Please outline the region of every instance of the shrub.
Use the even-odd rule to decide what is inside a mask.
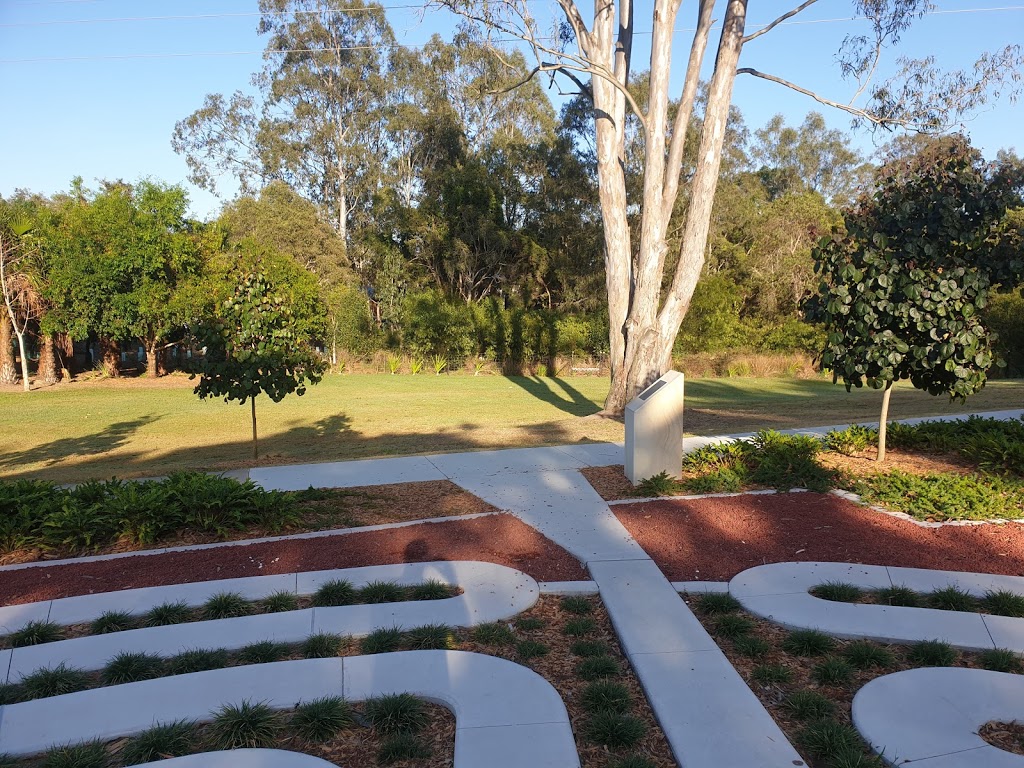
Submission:
[[[286,644],[267,640],[250,644],[242,648],[238,653],[238,660],[244,664],[259,664],[277,662],[288,654],[290,649]]]
[[[430,748],[414,735],[406,733],[399,733],[387,737],[381,741],[377,755],[377,761],[381,764],[390,764],[398,761],[424,759],[429,758],[432,753]]]
[[[322,584],[312,596],[312,605],[319,607],[329,607],[349,605],[356,601],[356,592],[351,583],[344,580],[330,580]]]
[[[892,587],[879,590],[876,594],[878,602],[885,605],[908,607],[918,607],[921,601],[919,595],[913,590],[905,586],[896,585]]]
[[[800,656],[818,656],[826,654],[834,648],[835,642],[831,637],[817,630],[794,630],[782,641],[782,648],[788,653]]]
[[[227,750],[245,748],[268,748],[275,745],[280,728],[280,716],[264,702],[243,701],[240,705],[225,705],[215,712],[214,718],[209,728],[210,740],[218,749]]]
[[[920,666],[952,666],[958,658],[958,652],[950,644],[940,641],[924,641],[912,645],[908,652],[908,658],[913,665]]]
[[[308,659],[315,658],[329,658],[337,656],[345,639],[339,635],[327,633],[319,633],[310,636],[303,642],[302,647],[303,656]]]
[[[90,627],[90,633],[98,635],[129,630],[134,628],[137,623],[136,619],[130,614],[126,612],[114,611],[109,611],[102,614],[91,622]]]
[[[196,723],[183,720],[164,724],[159,724],[131,738],[125,746],[121,754],[126,764],[131,765],[153,762],[171,757],[183,756],[192,753],[197,740]]]
[[[1024,484],[994,476],[982,477],[949,473],[931,473],[923,475],[910,475],[896,470],[859,479],[854,489],[867,501],[909,514],[919,520],[937,521],[1018,518],[1024,516]]]
[[[293,593],[286,591],[279,591],[264,598],[262,604],[263,610],[267,613],[273,613],[297,610],[299,605],[298,597]]]
[[[783,665],[775,664],[757,666],[752,670],[751,675],[755,681],[764,685],[773,684],[784,684],[788,683],[792,680],[793,674],[789,668]]]
[[[473,628],[471,632],[471,637],[473,641],[484,645],[495,646],[503,646],[510,645],[515,642],[515,634],[507,625],[501,622],[492,622],[479,625]]]
[[[324,697],[301,703],[297,705],[290,721],[300,737],[309,742],[320,743],[333,738],[339,731],[352,723],[351,709],[347,701],[340,697]]]
[[[248,601],[241,595],[237,593],[223,592],[211,596],[204,604],[202,608],[203,619],[211,620],[240,617],[251,613],[252,609]]]
[[[452,649],[455,645],[455,637],[452,628],[443,624],[430,624],[411,629],[405,635],[408,647],[413,650],[428,650],[432,649],[443,650]]]
[[[638,492],[645,497],[655,497],[670,496],[679,492],[682,488],[679,480],[669,475],[664,471],[656,475],[643,479],[637,487]]]
[[[399,602],[405,600],[405,591],[397,583],[380,581],[374,581],[367,584],[358,591],[359,598],[362,602],[375,604],[384,603]]]
[[[698,608],[704,613],[710,615],[735,612],[741,609],[741,603],[729,593],[715,593],[709,592],[700,595],[697,599],[696,603]]]
[[[834,582],[830,581],[813,587],[810,591],[811,594],[818,598],[831,601],[854,603],[862,597],[863,593],[861,589],[855,585],[841,582]]]
[[[168,667],[171,674],[185,674],[224,668],[229,664],[229,655],[226,649],[192,649],[183,652],[171,658],[168,662]]]
[[[1006,649],[995,648],[986,650],[979,653],[977,659],[979,666],[987,670],[1010,673],[1020,674],[1024,666],[1021,662],[1021,658],[1013,651]]]
[[[618,676],[621,672],[618,662],[613,658],[609,656],[595,656],[593,657],[585,658],[577,665],[576,670],[578,676],[582,679],[588,681],[594,681],[602,678]]]
[[[105,666],[101,674],[101,679],[104,685],[114,685],[156,678],[162,675],[164,670],[164,662],[162,658],[156,655],[139,652],[121,652],[112,658]]]
[[[684,490],[694,494],[706,494],[733,493],[741,491],[748,481],[748,471],[744,465],[739,465],[733,468],[718,469],[686,480],[682,484]]]
[[[52,748],[46,752],[42,765],[46,768],[105,768],[108,764],[108,756],[105,744],[99,740],[79,744],[60,746]]]
[[[750,475],[751,481],[784,491],[797,486],[814,491],[823,492],[833,487],[837,477],[836,472],[819,464],[815,458],[823,446],[816,438],[803,435],[785,435],[772,431],[760,431],[751,439],[752,455],[756,465]]]
[[[587,598],[575,596],[567,596],[561,598],[560,606],[563,611],[577,615],[587,615],[593,613],[593,607],[591,603]]]
[[[539,642],[531,640],[524,640],[516,643],[516,654],[523,660],[527,660],[544,656],[549,653],[549,648],[545,645]]]
[[[847,455],[851,455],[866,450],[869,446],[877,444],[878,436],[878,430],[858,425],[852,425],[843,430],[833,430],[827,433],[824,439],[824,445],[827,450]]]
[[[990,614],[1013,617],[1024,617],[1024,596],[1015,593],[1007,590],[998,590],[994,591],[987,591],[981,601],[981,609]]]
[[[631,696],[628,689],[621,683],[603,680],[589,683],[581,693],[581,702],[585,710],[591,714],[603,712],[611,712],[621,714],[628,712],[632,706]]]
[[[585,728],[586,738],[593,743],[615,749],[633,747],[646,735],[646,725],[639,719],[631,715],[605,711],[591,716]]]
[[[970,612],[976,610],[976,603],[973,597],[968,593],[953,585],[944,588],[931,593],[928,598],[928,605],[932,608],[951,611]]]
[[[417,733],[425,727],[428,717],[424,701],[408,693],[400,693],[371,698],[365,702],[364,709],[366,718],[374,729],[383,734],[409,733]]]
[[[893,666],[895,662],[893,655],[887,648],[866,640],[858,640],[848,644],[842,651],[844,658],[855,667],[862,670],[872,668],[885,669]]]
[[[829,657],[814,667],[811,673],[812,680],[822,685],[844,685],[850,682],[853,675],[854,668],[849,662],[842,658],[834,657]]]
[[[10,634],[9,638],[12,646],[17,648],[49,643],[63,640],[65,635],[62,627],[54,623],[46,621],[30,621],[23,627]]]
[[[821,719],[831,716],[835,708],[834,703],[820,692],[808,690],[798,690],[788,695],[783,702],[783,706],[791,716],[798,720],[804,721]]]
[[[38,699],[67,694],[84,690],[89,686],[89,679],[85,672],[79,669],[73,668],[63,662],[55,667],[39,669],[25,676],[21,681],[20,686],[22,693],[22,697],[26,700]]]
[[[364,637],[360,642],[360,652],[365,655],[399,651],[403,638],[402,630],[397,627],[391,628],[378,628]]]

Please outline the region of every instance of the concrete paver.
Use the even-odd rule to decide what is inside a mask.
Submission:
[[[221,768],[334,768],[334,764],[321,759],[302,753],[283,750],[259,749],[237,749],[228,751],[204,753],[163,760],[151,763],[140,764],[137,768]]]
[[[442,480],[447,478],[437,467],[424,457],[397,457],[381,460],[363,460],[343,462],[254,468],[249,473],[249,478],[267,490],[295,491],[310,488],[351,487]]]

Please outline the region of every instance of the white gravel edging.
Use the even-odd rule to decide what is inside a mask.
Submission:
[[[455,768],[536,768],[578,768],[579,761],[567,712],[556,690],[543,677],[525,667],[497,657],[459,651],[410,651],[369,656],[280,662],[230,668],[109,687],[0,707],[0,750],[15,755],[34,754],[55,745],[94,739],[111,739],[136,734],[158,723],[185,719],[202,720],[220,706],[245,700],[262,701],[279,710],[319,697],[339,694],[354,702],[390,693],[409,692],[449,708],[456,716]]]

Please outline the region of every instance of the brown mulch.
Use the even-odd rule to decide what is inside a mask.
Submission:
[[[1024,575],[1024,524],[1014,523],[926,528],[827,494],[792,493],[646,502],[613,506],[613,512],[671,580],[728,580],[745,569],[767,563],[795,561],[830,561],[1016,575]]]
[[[497,563],[522,570],[540,581],[586,580],[586,571],[572,555],[511,515],[499,514],[473,519],[413,525],[399,528],[306,539],[290,539],[247,545],[226,546],[193,551],[123,557],[109,560],[34,567],[0,573],[0,604],[16,604],[98,592],[230,578],[375,565],[444,560],[477,560]]]
[[[988,743],[1000,749],[1020,755],[1024,755],[1024,724],[1017,722],[1006,722],[992,721],[982,726],[978,733]]]
[[[284,532],[290,534],[376,525],[494,512],[498,509],[448,480],[440,480],[373,486],[317,490],[315,498],[298,501],[299,521]],[[159,541],[160,549],[267,537],[281,533],[255,527],[233,532],[223,537],[200,533],[181,534]],[[22,549],[0,555],[0,566],[45,560],[70,558],[82,553],[57,551],[45,552],[38,549]],[[142,550],[142,546],[123,540],[87,553],[91,555],[115,554]]]

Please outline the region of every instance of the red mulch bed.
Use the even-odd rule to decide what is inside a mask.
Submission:
[[[792,561],[845,562],[1014,575],[1024,575],[1024,525],[1015,523],[925,528],[827,494],[796,493],[650,502],[612,506],[613,512],[671,580],[727,580],[747,568],[768,563]]]
[[[196,551],[127,557],[104,561],[33,567],[0,573],[0,604],[13,604],[133,588],[251,576],[413,562],[471,560],[488,561],[520,569],[539,581],[586,580],[586,571],[572,555],[511,515],[499,514],[475,519],[414,525],[399,528],[309,539],[294,539],[241,546],[219,547]]]

